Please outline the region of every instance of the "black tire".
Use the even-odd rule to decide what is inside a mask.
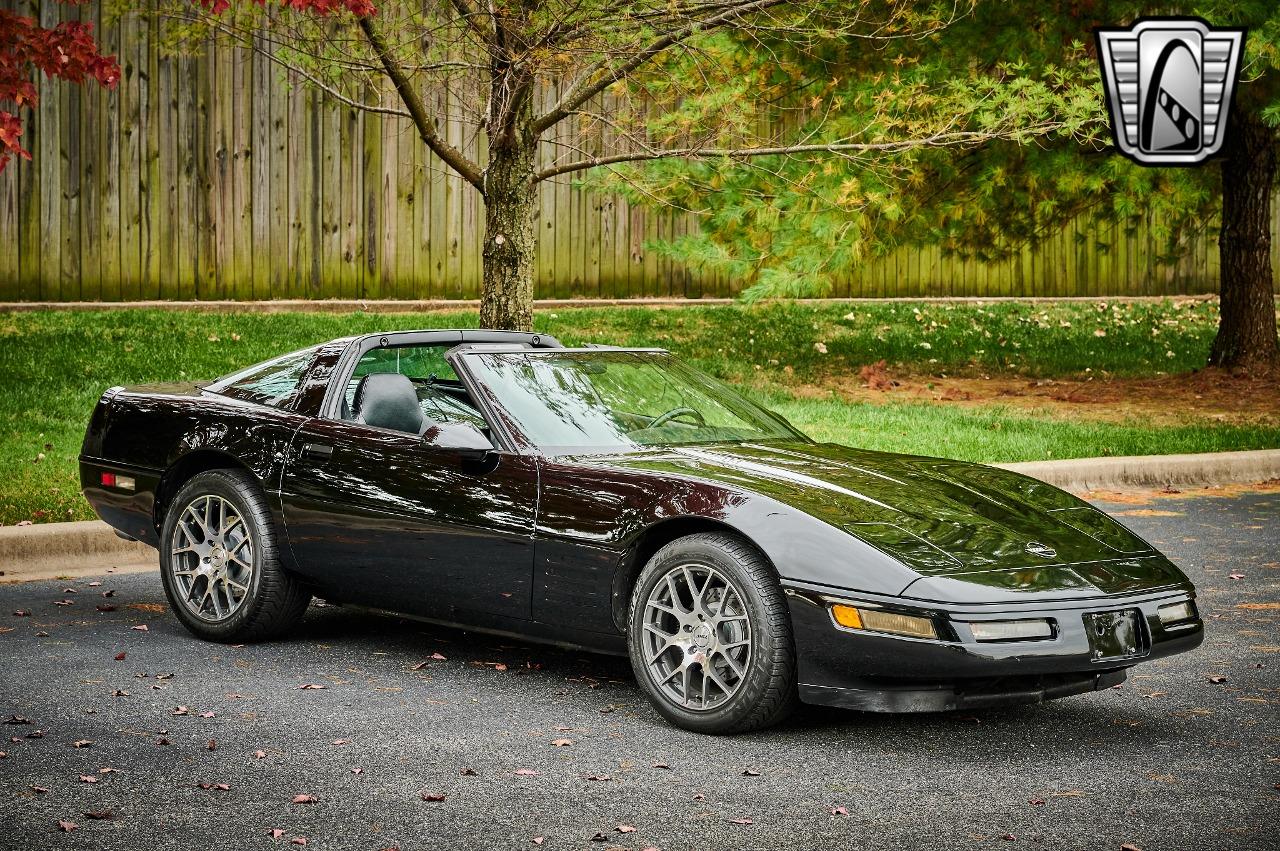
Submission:
[[[660,714],[672,724],[691,731],[710,734],[737,734],[766,727],[784,720],[798,703],[792,630],[786,601],[772,568],[754,547],[730,534],[702,533],[677,539],[660,549],[649,561],[637,579],[631,598],[628,622],[628,651],[637,682]],[[749,658],[735,692],[720,705],[692,710],[666,694],[646,659],[645,616],[653,590],[670,574],[675,575],[683,565],[714,569],[733,585],[743,604],[753,642]]]
[[[163,584],[173,612],[190,632],[205,640],[229,643],[250,643],[273,638],[295,626],[303,616],[311,598],[310,590],[282,568],[279,559],[274,524],[263,492],[255,479],[246,472],[232,469],[218,469],[198,474],[185,483],[170,503],[162,525],[159,550]],[[182,557],[173,555],[180,517],[189,506],[205,497],[217,497],[229,504],[242,520],[251,546],[252,569],[243,598],[224,619],[214,621],[197,616],[188,606],[174,571],[175,561]]]

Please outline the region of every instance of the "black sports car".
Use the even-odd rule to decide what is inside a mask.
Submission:
[[[1197,647],[1203,631],[1188,578],[1150,545],[1087,503],[1039,481],[979,464],[865,451],[811,441],[783,419],[658,349],[566,348],[546,335],[457,330],[391,333],[342,339],[294,352],[209,383],[110,389],[94,410],[80,458],[83,491],[100,516],[122,535],[158,547],[165,590],[178,617],[197,637],[242,643],[275,636],[298,621],[312,596],[475,629],[629,655],[640,686],[667,720],[689,729],[723,734],[776,723],[798,700],[875,711],[927,711],[1044,700],[1117,685],[1133,664]]]

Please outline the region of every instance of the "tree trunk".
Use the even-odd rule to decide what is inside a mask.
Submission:
[[[532,306],[534,285],[536,237],[533,215],[536,208],[536,190],[533,178],[534,145],[530,143],[492,151],[486,174],[485,208],[486,226],[483,254],[483,280],[479,324],[484,328],[529,331],[532,326]]]
[[[1276,170],[1275,131],[1264,125],[1257,114],[1236,104],[1240,112],[1228,126],[1222,170],[1223,198],[1220,244],[1220,326],[1208,361],[1212,365],[1259,374],[1280,370],[1280,349],[1277,342],[1276,305],[1270,256],[1271,240],[1270,226],[1272,189]]]

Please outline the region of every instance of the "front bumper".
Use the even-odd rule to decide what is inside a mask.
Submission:
[[[1035,702],[1111,687],[1124,681],[1129,666],[1193,649],[1203,641],[1203,623],[1198,617],[1175,625],[1163,625],[1156,610],[1161,606],[1195,597],[1185,589],[1069,601],[991,605],[912,604],[908,611],[932,617],[940,635],[934,640],[839,628],[829,612],[832,602],[847,602],[903,608],[902,599],[838,592],[793,584],[786,588],[796,647],[800,698],[805,702],[884,712],[938,711]],[[1086,613],[1137,609],[1140,635],[1136,652],[1127,656],[1095,659],[1085,622]],[[1051,638],[995,642],[977,642],[968,624],[976,621],[1032,619],[1047,618],[1055,628]]]

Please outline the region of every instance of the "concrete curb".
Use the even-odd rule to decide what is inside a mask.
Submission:
[[[1198,487],[1239,483],[1251,483],[1280,478],[1280,449],[1155,456],[1136,456],[1014,463],[991,465],[1023,473],[1069,491],[1081,492],[1094,490],[1149,489],[1171,486]]]
[[[1067,490],[1079,492],[1093,490],[1150,489],[1168,486],[1199,487],[1280,479],[1280,449],[1204,454],[1077,459],[992,465],[1026,474]],[[83,521],[0,528],[0,583],[96,576],[109,572],[122,573],[157,569],[157,551],[145,545],[121,539],[102,521]]]
[[[0,571],[4,571],[0,582],[15,582],[50,579],[64,576],[70,578],[100,575],[112,570],[117,573],[156,568],[158,562],[157,551],[143,544],[121,540],[106,523],[97,520],[5,527],[0,527]]]

